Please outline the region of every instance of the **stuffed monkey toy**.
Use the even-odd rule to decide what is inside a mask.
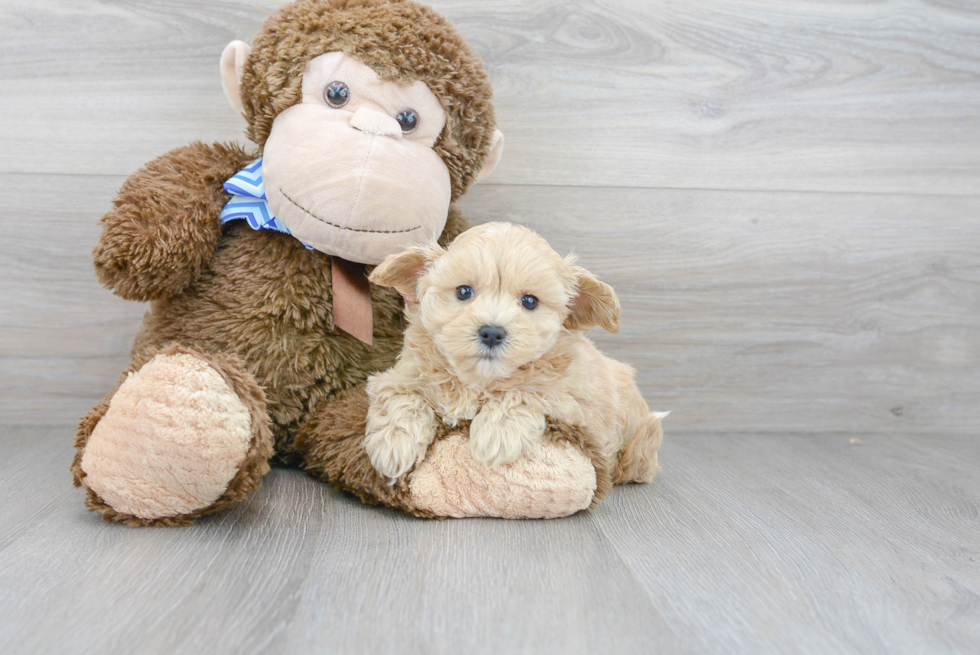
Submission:
[[[420,464],[392,484],[374,471],[364,450],[367,375],[392,365],[402,343],[403,305],[396,291],[368,284],[366,274],[388,254],[435,240],[445,244],[468,225],[453,203],[494,168],[502,151],[502,135],[496,130],[489,83],[480,61],[445,18],[410,0],[299,0],[273,13],[250,45],[233,41],[221,56],[222,85],[231,103],[247,120],[247,136],[259,147],[253,151],[231,144],[190,144],[152,161],[125,181],[111,210],[101,220],[103,231],[93,254],[98,280],[122,298],[151,303],[131,352],[131,365],[108,396],[80,421],[72,470],[75,485],[85,488],[87,506],[107,519],[135,525],[182,525],[239,503],[258,488],[271,463],[295,465],[367,502],[397,507],[418,516],[558,517],[586,508],[609,487],[609,466],[578,427],[551,422],[547,446],[507,467],[492,470],[473,460],[466,445],[466,425],[445,427]]]

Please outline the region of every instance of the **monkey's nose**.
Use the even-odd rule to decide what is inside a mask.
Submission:
[[[386,136],[397,139],[402,138],[402,130],[400,125],[395,118],[376,110],[364,107],[357,110],[350,119],[350,125],[354,128],[365,133],[380,136]]]
[[[479,329],[478,334],[479,340],[487,347],[492,349],[502,345],[506,338],[507,334],[506,330],[500,326],[490,325],[484,325]]]

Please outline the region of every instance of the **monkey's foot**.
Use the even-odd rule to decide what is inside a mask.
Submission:
[[[567,516],[589,507],[596,493],[598,476],[592,462],[581,450],[566,442],[549,442],[522,456],[512,463],[491,469],[473,458],[468,442],[463,436],[456,434],[436,442],[411,475],[409,484],[412,502],[419,508],[434,515],[443,517],[554,518]]]
[[[77,481],[89,491],[88,505],[108,518],[138,524],[183,524],[219,506],[231,504],[257,488],[273,450],[261,389],[235,362],[173,347],[130,372],[105,407],[97,407],[79,430],[80,456],[73,467]],[[97,420],[86,439],[85,428]]]

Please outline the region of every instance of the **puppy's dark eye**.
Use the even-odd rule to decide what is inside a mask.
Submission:
[[[458,300],[463,301],[468,300],[472,298],[474,294],[474,290],[470,286],[462,285],[456,288],[456,296]]]
[[[324,98],[329,105],[335,108],[340,108],[346,105],[350,99],[350,92],[349,88],[345,83],[338,81],[334,81],[327,85],[324,91]]]
[[[534,296],[529,294],[525,294],[521,299],[521,303],[524,308],[530,310],[534,310],[538,305],[538,299]]]
[[[395,118],[404,133],[408,133],[414,131],[418,125],[419,119],[417,112],[412,109],[405,109],[398,113]]]

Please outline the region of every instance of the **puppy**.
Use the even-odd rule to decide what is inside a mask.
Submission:
[[[365,448],[375,469],[393,482],[421,461],[435,435],[438,418],[450,425],[469,419],[469,442],[473,457],[491,467],[510,463],[543,442],[547,416],[584,428],[597,441],[606,460],[614,463],[613,482],[650,482],[658,468],[657,453],[662,436],[660,420],[665,414],[651,413],[635,384],[633,368],[603,356],[583,333],[594,325],[615,333],[619,330],[620,304],[612,288],[554,251],[545,240],[527,228],[505,223],[490,223],[475,227],[459,235],[446,250],[436,245],[412,248],[386,258],[370,275],[372,283],[396,288],[405,298],[408,323],[403,350],[393,368],[368,378],[369,407]]]

